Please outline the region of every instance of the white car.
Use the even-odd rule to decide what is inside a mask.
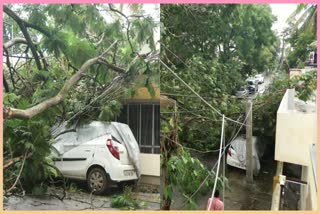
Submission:
[[[240,136],[231,142],[231,143],[228,149],[227,150],[227,164],[231,166],[245,170],[246,170],[246,140],[244,136]],[[258,175],[258,174],[260,170],[260,163],[259,159],[256,145],[257,139],[256,137],[253,137],[253,171],[254,175]]]
[[[66,131],[66,126],[59,130],[55,131],[56,137],[55,136],[56,143],[53,144],[54,164],[60,171],[64,177],[81,180],[86,180],[90,191],[96,194],[103,194],[106,190],[110,183],[114,182],[118,183],[137,180],[140,176],[139,165],[139,147],[128,125],[114,122],[110,123],[96,121],[74,129],[70,132]]]
[[[261,74],[257,74],[256,76],[255,74],[255,78],[258,82],[260,84],[264,83],[264,76]]]
[[[236,93],[236,97],[239,98],[243,98],[248,95],[248,91],[245,87],[241,87]]]

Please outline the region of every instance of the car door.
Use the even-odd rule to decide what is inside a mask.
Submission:
[[[86,177],[86,172],[88,165],[92,162],[94,157],[95,145],[89,142],[90,143],[84,143],[64,153],[62,159],[62,169],[65,176],[68,177],[81,179],[85,179]]]

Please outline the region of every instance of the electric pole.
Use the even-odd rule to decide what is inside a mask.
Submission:
[[[252,184],[253,182],[253,156],[252,129],[252,101],[249,99],[248,98],[246,105],[246,114],[247,118],[246,123],[246,179],[248,184]]]

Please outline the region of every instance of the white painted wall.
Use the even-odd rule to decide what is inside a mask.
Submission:
[[[317,117],[316,113],[306,113],[295,110],[292,101],[292,91],[288,90],[284,96],[280,105],[277,113],[276,136],[275,156],[275,160],[285,162],[301,165],[308,166],[311,162],[305,157],[310,157],[310,145],[317,142]]]
[[[277,113],[276,135],[275,156],[275,160],[283,162],[291,163],[304,166],[303,167],[301,179],[309,184],[307,187],[302,187],[300,206],[301,209],[313,210],[317,210],[317,195],[315,179],[313,174],[310,150],[310,144],[317,144],[317,116],[316,112],[309,112],[307,113],[299,111],[295,108],[293,97],[294,97],[294,90],[288,89],[282,100]]]
[[[158,154],[154,154],[140,153],[140,157],[141,173],[143,175],[154,176],[158,176],[160,181],[160,155]]]
[[[276,139],[275,154],[275,160],[285,162],[301,165],[308,166],[310,163],[307,157],[311,156],[310,155],[310,144],[317,142],[316,129],[317,126],[316,121],[316,113],[307,113],[309,114],[293,112],[291,113],[278,113],[277,116]]]

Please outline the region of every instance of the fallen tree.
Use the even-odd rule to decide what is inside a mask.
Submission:
[[[19,109],[8,107],[4,107],[3,116],[4,119],[10,119],[14,118],[25,119],[29,119],[41,113],[47,109],[58,104],[62,102],[71,87],[75,85],[80,79],[88,69],[91,66],[97,63],[102,63],[108,65],[104,59],[103,58],[104,55],[108,53],[108,52],[117,42],[116,40],[104,53],[97,57],[87,60],[81,67],[64,85],[57,95],[42,102],[30,108],[22,110],[23,109]],[[126,71],[125,70],[115,66],[111,66],[114,71],[123,73]]]
[[[154,76],[158,73],[157,66],[148,61],[149,56],[155,54],[153,32],[156,25],[151,17],[143,15],[140,4],[130,15],[123,14],[117,5],[85,4],[56,4],[40,5],[17,4],[13,5],[7,4],[4,8],[4,53],[3,74],[4,92],[3,101],[4,135],[3,139],[4,161],[4,189],[11,194],[45,194],[48,187],[48,180],[59,175],[50,157],[52,139],[51,128],[55,125],[66,121],[70,124],[96,120],[110,121],[115,119],[121,111],[122,105],[125,99],[133,94],[135,87],[156,84]],[[150,52],[144,53],[139,52],[149,43]],[[110,20],[105,19],[106,14],[110,15]],[[29,155],[25,156],[27,150]]]

